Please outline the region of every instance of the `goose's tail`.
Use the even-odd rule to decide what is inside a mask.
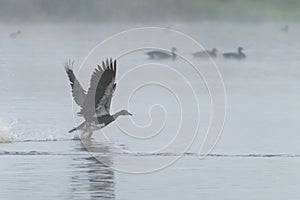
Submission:
[[[71,133],[77,130],[77,128],[76,127],[68,131],[68,133]]]
[[[86,122],[81,123],[79,126],[78,126],[68,131],[70,133],[71,133],[77,130],[82,130],[86,124]]]

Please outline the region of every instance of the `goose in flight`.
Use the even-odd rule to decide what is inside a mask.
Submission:
[[[102,62],[102,66],[98,65],[92,74],[90,82],[90,86],[87,93],[83,88],[74,74],[73,69],[74,61],[70,61],[66,63],[65,68],[68,77],[71,85],[72,91],[72,95],[74,100],[81,109],[78,115],[83,117],[85,121],[78,126],[69,131],[70,133],[77,130],[84,130],[83,134],[88,133],[88,139],[92,136],[94,130],[98,130],[106,126],[117,119],[120,116],[133,115],[126,110],[122,110],[114,114],[110,115],[110,108],[113,95],[116,88],[115,77],[116,79],[116,60],[108,59],[107,58],[106,62]]]
[[[164,59],[168,59],[172,58],[173,60],[176,59],[176,53],[177,49],[174,47],[172,48],[170,53],[168,52],[157,50],[151,51],[146,53],[149,57],[151,59],[158,59],[156,60]]]
[[[223,54],[224,58],[232,59],[236,59],[240,60],[246,58],[246,56],[243,52],[242,53],[243,49],[244,48],[240,47],[239,46],[238,51],[236,54],[235,52],[225,53]]]
[[[206,58],[210,57],[214,58],[212,57],[217,57],[217,50],[218,49],[214,48],[210,51],[209,50],[201,51],[193,53],[193,57],[196,58]]]

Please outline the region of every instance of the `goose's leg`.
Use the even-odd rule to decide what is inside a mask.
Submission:
[[[88,134],[87,138],[91,138],[91,137],[93,133],[93,132],[91,128],[91,124],[89,123],[87,123],[87,126]]]
[[[81,135],[81,137],[83,137],[84,139],[84,137],[87,132],[87,128],[83,129],[83,131]]]

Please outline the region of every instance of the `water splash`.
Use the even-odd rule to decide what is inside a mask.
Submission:
[[[11,130],[11,126],[5,123],[0,120],[0,143],[6,143],[15,141],[17,137]]]

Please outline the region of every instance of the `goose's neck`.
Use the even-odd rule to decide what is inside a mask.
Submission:
[[[119,116],[122,116],[122,111],[120,111],[112,115],[113,119],[114,118],[115,121]]]
[[[175,59],[177,55],[176,54],[173,50],[172,55],[173,59]]]

